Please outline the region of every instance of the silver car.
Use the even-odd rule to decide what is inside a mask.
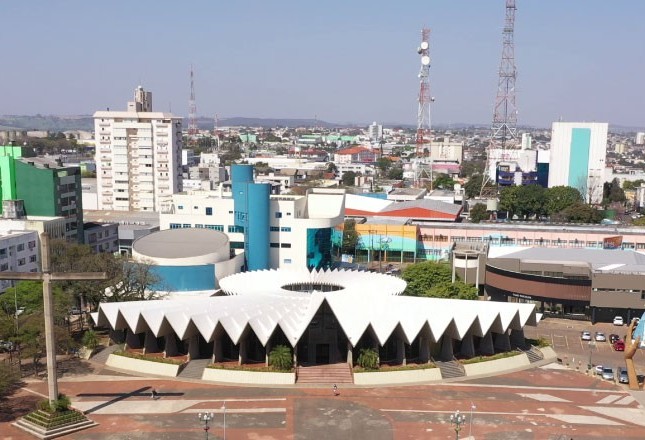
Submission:
[[[606,337],[604,333],[602,332],[596,332],[595,335],[595,341],[600,342],[606,342]]]
[[[584,341],[591,341],[591,333],[588,331],[583,331],[581,334],[581,340]]]
[[[628,384],[629,384],[629,380],[627,370],[625,369],[621,369],[619,375],[619,383]]]
[[[602,374],[602,378],[606,380],[614,380],[614,372],[612,368],[610,367],[604,367],[603,370]]]

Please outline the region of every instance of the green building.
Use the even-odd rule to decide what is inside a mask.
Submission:
[[[21,147],[11,146],[0,146],[0,195],[2,200],[23,199],[26,216],[59,217],[65,217],[66,238],[71,241],[83,242],[83,222],[81,180],[81,170],[78,166],[66,167],[62,163],[43,158],[22,158]]]

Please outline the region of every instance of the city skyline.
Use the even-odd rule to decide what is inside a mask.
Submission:
[[[436,100],[432,107],[432,124],[443,125],[454,123],[491,124],[501,51],[505,1],[437,1],[427,5],[417,0],[401,7],[385,2],[329,2],[313,5],[289,1],[278,7],[255,1],[218,5],[203,1],[193,2],[177,11],[173,2],[114,2],[110,6],[74,1],[57,4],[34,0],[0,6],[7,23],[23,23],[22,28],[7,25],[0,30],[0,38],[6,42],[4,80],[0,84],[0,114],[90,114],[100,109],[122,110],[137,84],[154,93],[153,109],[188,116],[190,64],[194,65],[197,112],[199,116],[318,119],[337,123],[396,123],[412,125],[416,122],[419,58],[416,52],[422,26],[431,27],[431,90]],[[645,51],[639,44],[645,33],[639,24],[645,5],[632,0],[620,9],[600,0],[561,2],[546,0],[538,3],[517,1],[515,52],[518,75],[517,83],[518,125],[549,127],[553,121],[598,121],[627,126],[644,126],[638,105],[645,97],[645,90],[638,85],[639,74],[645,66]]]

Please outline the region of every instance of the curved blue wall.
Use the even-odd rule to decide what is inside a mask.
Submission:
[[[159,282],[151,287],[156,290],[169,291],[188,291],[211,290],[216,288],[215,268],[213,264],[205,264],[207,265],[183,266],[162,266],[156,265],[151,267],[153,274],[159,277]]]

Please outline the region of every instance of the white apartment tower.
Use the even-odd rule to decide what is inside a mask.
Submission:
[[[94,114],[96,149],[95,155],[97,179],[98,210],[135,211],[161,211],[171,206],[172,194],[182,191],[181,153],[182,147],[182,118],[166,113],[152,111],[152,94],[139,86],[134,92],[134,101],[128,102],[127,111],[99,111]]]

